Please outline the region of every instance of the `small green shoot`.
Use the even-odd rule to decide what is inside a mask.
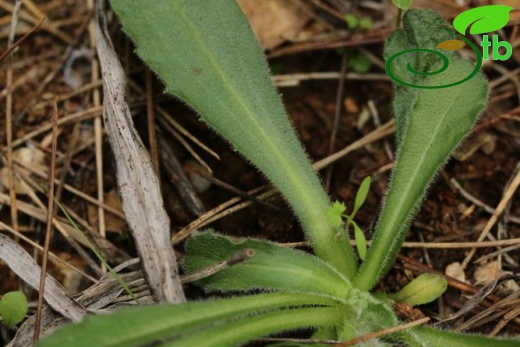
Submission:
[[[371,18],[369,17],[364,17],[360,19],[359,24],[360,29],[365,30],[369,30],[372,28],[373,24],[373,22]]]
[[[349,29],[352,29],[350,30],[357,28],[359,21],[358,17],[353,14],[349,13],[345,15],[345,20]]]
[[[432,302],[441,296],[447,290],[447,282],[444,276],[431,273],[424,273],[413,280],[398,292],[394,294],[388,294],[389,298],[398,302],[413,305],[420,305]]]
[[[344,229],[347,234],[348,234],[351,224],[354,229],[354,238],[355,238],[358,255],[362,261],[365,259],[367,251],[367,243],[363,232],[354,220],[355,216],[365,201],[370,187],[371,181],[371,177],[366,177],[362,182],[356,194],[353,210],[350,215],[345,214],[346,208],[345,203],[337,201],[332,204],[327,211],[327,217],[332,224],[338,226],[342,226],[344,218],[346,222]]]
[[[414,0],[392,0],[393,4],[401,10],[408,10],[408,9],[411,5],[413,1]]]
[[[358,73],[367,73],[370,69],[372,67],[372,63],[370,59],[365,55],[361,53],[350,55],[347,62],[347,66],[353,70]]]
[[[11,329],[23,320],[28,310],[28,303],[25,295],[20,291],[13,291],[5,294],[1,297],[0,302],[0,316],[5,327]]]
[[[351,13],[347,13],[344,18],[348,28],[352,30],[358,28],[362,30],[368,30],[372,28],[373,23],[371,18],[369,17],[361,17],[361,18]]]

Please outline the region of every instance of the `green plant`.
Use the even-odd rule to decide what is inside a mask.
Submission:
[[[60,329],[40,342],[39,346],[137,346],[160,341],[162,346],[235,346],[258,337],[291,329],[314,327],[314,338],[348,340],[378,330],[398,325],[399,321],[392,308],[392,299],[418,304],[430,301],[442,293],[447,284],[439,277],[421,276],[399,293],[390,296],[370,292],[394,261],[410,222],[435,174],[458,144],[470,131],[486,101],[488,87],[481,73],[462,84],[443,89],[417,89],[396,85],[394,105],[397,122],[397,158],[384,205],[369,252],[359,268],[357,258],[348,241],[349,228],[352,224],[360,258],[364,258],[366,245],[363,234],[353,219],[366,197],[369,181],[362,183],[351,215],[344,214],[346,207],[340,203],[331,204],[311,167],[285,114],[280,98],[272,88],[265,59],[245,19],[234,1],[180,0],[157,0],[145,6],[138,0],[111,0],[112,5],[126,32],[136,43],[138,53],[164,81],[167,91],[177,96],[197,111],[203,120],[229,141],[234,148],[255,165],[276,185],[298,216],[316,256],[269,242],[251,239],[235,242],[211,231],[197,233],[187,241],[184,270],[193,272],[229,258],[241,251],[254,250],[254,257],[199,281],[199,285],[209,291],[248,293],[225,299],[123,309],[111,315],[88,317],[81,323]],[[385,50],[386,59],[405,49],[436,49],[437,44],[449,38],[450,32],[442,18],[432,11],[413,10],[404,15],[404,26],[388,39]],[[454,346],[517,346],[518,342],[442,331],[420,326],[357,344],[361,346],[388,346],[395,342],[414,347]],[[413,80],[424,85],[449,84],[474,71],[472,65],[449,50],[446,54],[449,65],[444,74],[412,75]],[[411,59],[415,71],[438,71],[439,58],[413,52]],[[403,57],[398,57],[396,75],[410,77]],[[425,281],[433,291],[428,293],[418,291]],[[260,290],[261,294],[251,294],[251,290]]]
[[[347,65],[356,72],[359,73],[365,73],[369,71],[372,66],[372,63],[369,58],[365,55],[361,53],[356,53],[352,55],[350,55],[348,60]]]
[[[12,291],[14,292],[9,292],[3,295],[0,300],[0,315],[3,324],[6,328],[11,329],[23,320],[28,309],[28,303],[26,298],[24,294],[20,291]]]

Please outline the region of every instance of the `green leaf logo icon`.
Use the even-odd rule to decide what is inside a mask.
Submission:
[[[457,16],[453,22],[453,25],[456,30],[463,35],[465,35],[467,28],[471,26],[469,33],[472,34],[482,34],[498,30],[504,27],[508,23],[510,11],[514,9],[514,7],[499,5],[489,5],[472,9],[464,12]]]

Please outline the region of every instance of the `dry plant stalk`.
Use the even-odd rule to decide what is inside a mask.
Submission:
[[[97,21],[96,44],[102,72],[104,95],[104,121],[115,159],[118,189],[120,194],[124,211],[140,257],[144,273],[151,291],[156,301],[161,302],[177,303],[185,300],[179,276],[174,252],[169,242],[170,222],[164,208],[158,178],[154,170],[151,159],[134,127],[129,108],[125,98],[125,76],[107,34],[101,27],[105,28],[105,17],[99,1],[96,10]]]

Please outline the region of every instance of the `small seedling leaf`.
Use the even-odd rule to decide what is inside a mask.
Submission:
[[[393,0],[393,4],[397,7],[403,10],[407,10],[410,7],[413,0]]]
[[[348,60],[348,67],[352,68],[355,72],[360,73],[365,73],[369,71],[372,66],[372,63],[368,57],[362,54],[352,55]]]
[[[360,29],[367,30],[371,29],[373,24],[372,19],[369,17],[364,17],[359,21],[359,25]]]
[[[456,17],[453,22],[454,27],[461,35],[465,35],[469,26],[470,28],[469,34],[483,34],[498,30],[504,27],[508,23],[510,11],[514,9],[514,7],[501,5],[490,5],[479,7],[463,12]]]
[[[429,273],[424,273],[413,280],[398,292],[394,294],[389,295],[390,298],[401,303],[413,305],[422,305],[434,301],[446,291],[447,287],[447,282],[443,275]]]
[[[335,201],[329,208],[326,213],[327,213],[327,217],[331,225],[337,226],[341,226],[343,222],[342,219],[342,214],[345,212],[346,208],[345,204],[343,202]]]
[[[364,203],[368,194],[370,188],[371,180],[371,179],[368,175],[362,182],[356,194],[354,206],[353,211],[350,218],[354,218],[354,217]]]
[[[349,29],[354,29],[358,26],[359,22],[359,20],[356,15],[350,14],[346,14],[345,16],[345,20]]]
[[[20,291],[12,291],[14,292],[9,292],[2,296],[0,300],[0,315],[2,318],[4,325],[9,329],[13,327],[19,323],[23,320],[28,309],[28,305],[27,300],[24,294]]]
[[[355,238],[357,249],[358,254],[361,260],[364,260],[366,256],[367,250],[367,244],[366,239],[363,232],[357,224],[357,223],[353,222],[350,224],[352,224],[354,228]]]
[[[444,41],[437,45],[437,48],[441,48],[441,49],[453,51],[453,50],[457,50],[465,46],[465,44],[463,41],[453,39],[455,40],[448,40]]]

